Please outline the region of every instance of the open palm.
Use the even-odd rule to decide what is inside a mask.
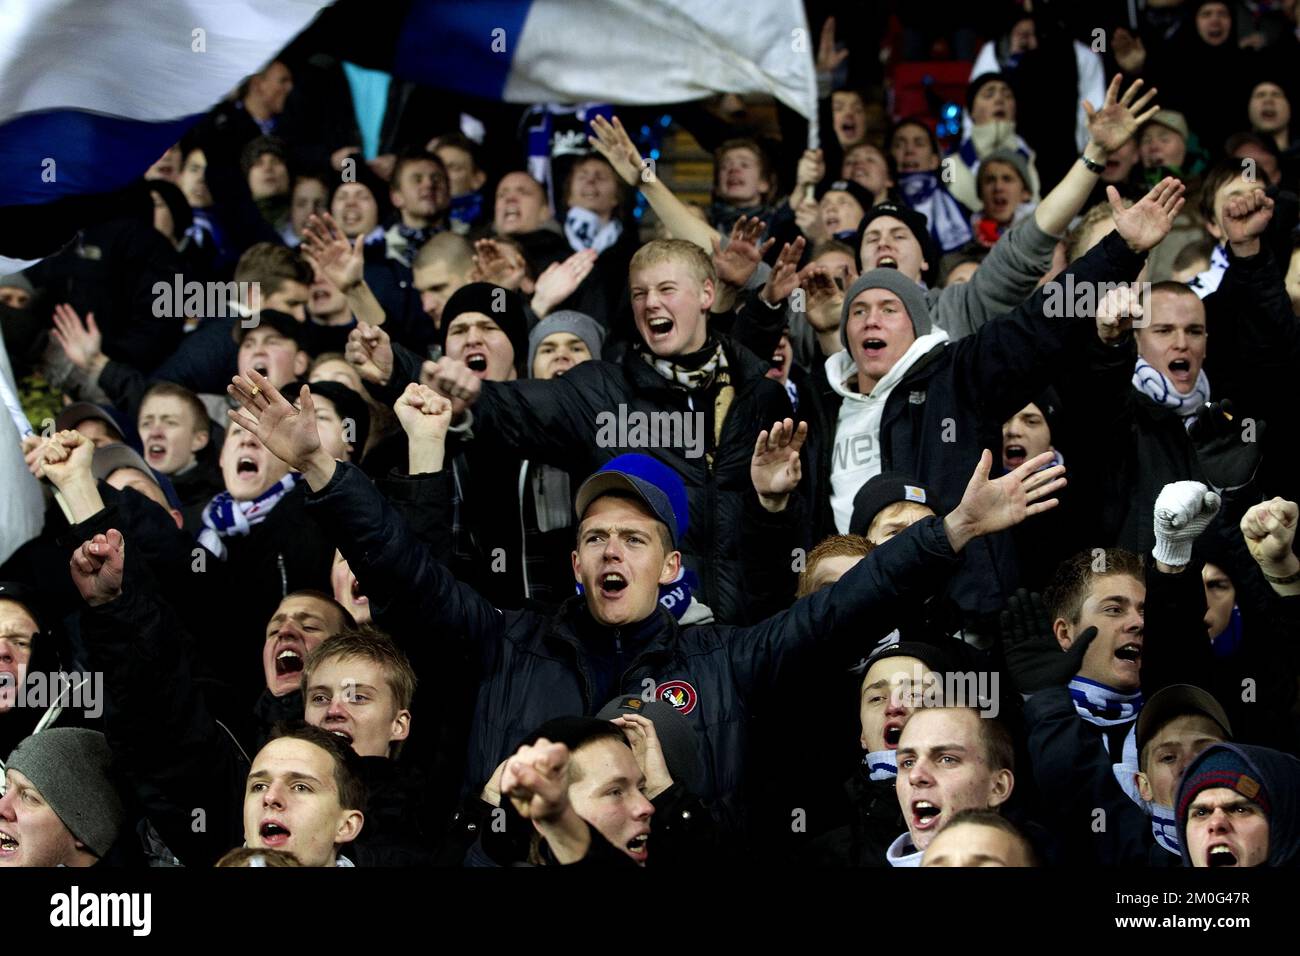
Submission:
[[[240,408],[229,412],[230,418],[254,434],[269,451],[292,468],[301,471],[308,460],[321,446],[313,400],[308,387],[304,384],[299,395],[300,408],[296,408],[263,376],[251,369],[247,378],[236,376],[227,392],[240,404]]]
[[[1138,78],[1121,97],[1119,91],[1122,79],[1121,74],[1116,74],[1109,85],[1102,108],[1095,111],[1090,101],[1085,100],[1083,105],[1088,118],[1089,134],[1095,143],[1108,152],[1114,152],[1125,144],[1142,124],[1152,118],[1159,110],[1159,105],[1150,103],[1157,92],[1155,88],[1149,89],[1138,99],[1137,95],[1144,83]]]
[[[1166,177],[1139,201],[1127,209],[1123,207],[1119,194],[1114,186],[1107,186],[1107,194],[1118,233],[1135,252],[1144,252],[1150,250],[1167,236],[1184,204],[1184,184],[1172,177]]]

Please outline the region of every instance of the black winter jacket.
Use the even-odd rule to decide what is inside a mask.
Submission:
[[[381,623],[389,613],[403,620],[422,619],[429,636],[420,641],[444,645],[448,654],[466,650],[476,663],[479,683],[475,717],[470,733],[464,792],[475,793],[528,733],[552,717],[595,713],[610,697],[652,689],[690,718],[700,738],[700,796],[733,805],[742,781],[749,699],[769,693],[820,649],[837,649],[845,667],[857,660],[888,628],[901,607],[930,591],[933,577],[957,563],[939,519],[925,519],[885,548],[867,557],[833,586],[796,602],[790,609],[750,628],[705,624],[682,627],[660,606],[650,617],[619,630],[599,625],[588,613],[583,598],[573,597],[549,615],[528,610],[500,611],[438,564],[357,468],[341,463],[326,486],[311,496],[310,511],[342,549]],[[614,676],[612,687],[599,687],[598,658]]]
[[[690,392],[671,386],[637,353],[629,350],[620,364],[597,361],[584,362],[556,380],[483,383],[482,393],[472,409],[474,445],[561,467],[573,474],[590,474],[621,453],[640,452],[654,456],[675,469],[685,483],[689,504],[689,530],[679,546],[686,566],[697,573],[701,586],[700,600],[711,607],[720,622],[752,623],[745,606],[739,540],[745,497],[754,495],[748,467],[759,431],[792,414],[788,397],[780,384],[764,378],[768,364],[726,337],[720,337],[727,356],[735,392],[715,450],[711,435],[704,436],[707,453],[689,458],[690,449],[637,447],[610,441],[601,448],[602,413],[608,413],[616,424],[622,413],[705,412],[706,430],[712,411],[692,406]]]

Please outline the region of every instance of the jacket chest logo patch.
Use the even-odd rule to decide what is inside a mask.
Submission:
[[[927,397],[927,392],[923,390],[921,391],[911,391],[909,394],[909,403],[916,405],[924,404]]]
[[[680,714],[689,715],[695,708],[698,701],[698,693],[690,683],[682,680],[674,680],[659,684],[655,691],[656,698],[672,705]]]

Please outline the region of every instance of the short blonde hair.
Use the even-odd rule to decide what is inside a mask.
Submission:
[[[716,286],[717,277],[711,256],[694,243],[683,239],[655,239],[639,248],[631,260],[629,266],[629,279],[637,272],[664,262],[676,262],[683,265],[701,288],[706,281]]]

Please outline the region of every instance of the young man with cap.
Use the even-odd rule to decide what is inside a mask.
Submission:
[[[868,210],[872,208],[873,198],[866,189],[853,180],[834,180],[818,190],[817,221],[809,238],[813,243],[833,239],[851,244],[857,235],[859,225]]]
[[[113,755],[103,734],[88,729],[53,727],[25,739],[15,747],[6,762],[4,795],[0,796],[0,867],[90,867],[102,861],[116,842],[124,822],[124,811],[112,770]]]
[[[736,540],[749,489],[748,464],[759,430],[790,415],[789,397],[780,385],[766,378],[767,364],[727,336],[710,331],[708,317],[717,281],[712,261],[698,246],[683,240],[656,240],[639,249],[631,265],[632,306],[641,340],[618,362],[590,361],[549,382],[490,382],[450,354],[435,364],[433,386],[472,406],[474,446],[496,457],[508,452],[587,474],[621,453],[652,451],[682,476],[690,501],[691,519],[682,554],[701,581],[701,598],[724,621],[746,621]],[[410,372],[391,376],[399,385]]]
[[[1300,785],[1300,761],[1295,756],[1262,747],[1219,742],[1206,748],[1188,765],[1178,789],[1176,815],[1183,865],[1195,867],[1294,867],[1300,864],[1300,816],[1296,803]]]
[[[888,472],[877,475],[865,482],[854,497],[852,516],[849,523],[848,534],[863,536],[874,545],[881,545],[917,521],[935,514],[931,503],[933,497],[931,492],[902,473]]]
[[[770,689],[818,648],[834,656],[852,657],[852,646],[871,637],[861,631],[931,584],[932,574],[955,563],[950,555],[974,537],[1004,528],[1051,507],[1055,500],[1038,500],[1064,484],[1057,471],[1043,487],[1026,493],[1021,472],[989,483],[990,454],[984,454],[961,505],[943,520],[929,519],[899,536],[883,560],[873,553],[832,587],[797,602],[791,610],[746,629],[707,624],[682,626],[659,606],[659,585],[673,581],[681,564],[674,508],[665,492],[645,480],[621,472],[600,472],[586,481],[576,495],[575,514],[580,523],[571,562],[584,594],[568,599],[558,612],[499,611],[432,559],[395,512],[358,471],[323,454],[306,392],[299,412],[264,379],[254,374],[251,382],[237,377],[230,389],[243,408],[231,418],[255,429],[267,446],[302,471],[313,492],[313,512],[328,528],[375,606],[403,606],[409,619],[421,619],[455,641],[446,648],[470,654],[481,666],[477,714],[471,732],[466,790],[474,792],[528,729],[555,715],[592,712],[614,693],[637,693],[648,687],[696,722],[703,751],[701,796],[733,801],[743,777],[741,762],[745,745],[742,700]],[[521,695],[521,687],[545,685],[549,693]]]
[[[1028,173],[1022,157],[1012,152],[998,151],[989,155],[981,165],[977,180],[980,203],[972,219],[976,242],[991,247],[1016,222],[1032,211],[1032,194],[1028,186]]]
[[[1084,365],[1089,341],[1105,342],[1099,321],[1088,315],[1049,319],[1047,295],[1037,293],[1009,314],[954,343],[943,330],[933,328],[921,288],[897,269],[877,268],[861,276],[846,293],[841,310],[840,340],[846,347],[817,368],[818,417],[810,429],[809,457],[815,529],[818,535],[849,531],[854,497],[865,481],[886,470],[904,470],[935,494],[931,506],[945,511],[961,496],[959,473],[948,464],[973,457],[979,447],[999,447],[1001,425],[1073,364]],[[1182,204],[1180,183],[1169,179],[1131,209],[1112,204],[1118,230],[1072,267],[1067,279],[1077,285],[1134,280],[1147,251],[1163,238]],[[1004,580],[1015,580],[1009,543],[992,539],[980,544],[983,571],[976,575],[969,564],[954,582],[953,597],[969,616],[997,613],[1005,599],[986,567],[1005,567]]]
[[[1187,158],[1189,133],[1187,122],[1182,114],[1173,110],[1160,110],[1142,128],[1138,136],[1140,161],[1149,174],[1161,178],[1168,175],[1185,176],[1184,165]]]

